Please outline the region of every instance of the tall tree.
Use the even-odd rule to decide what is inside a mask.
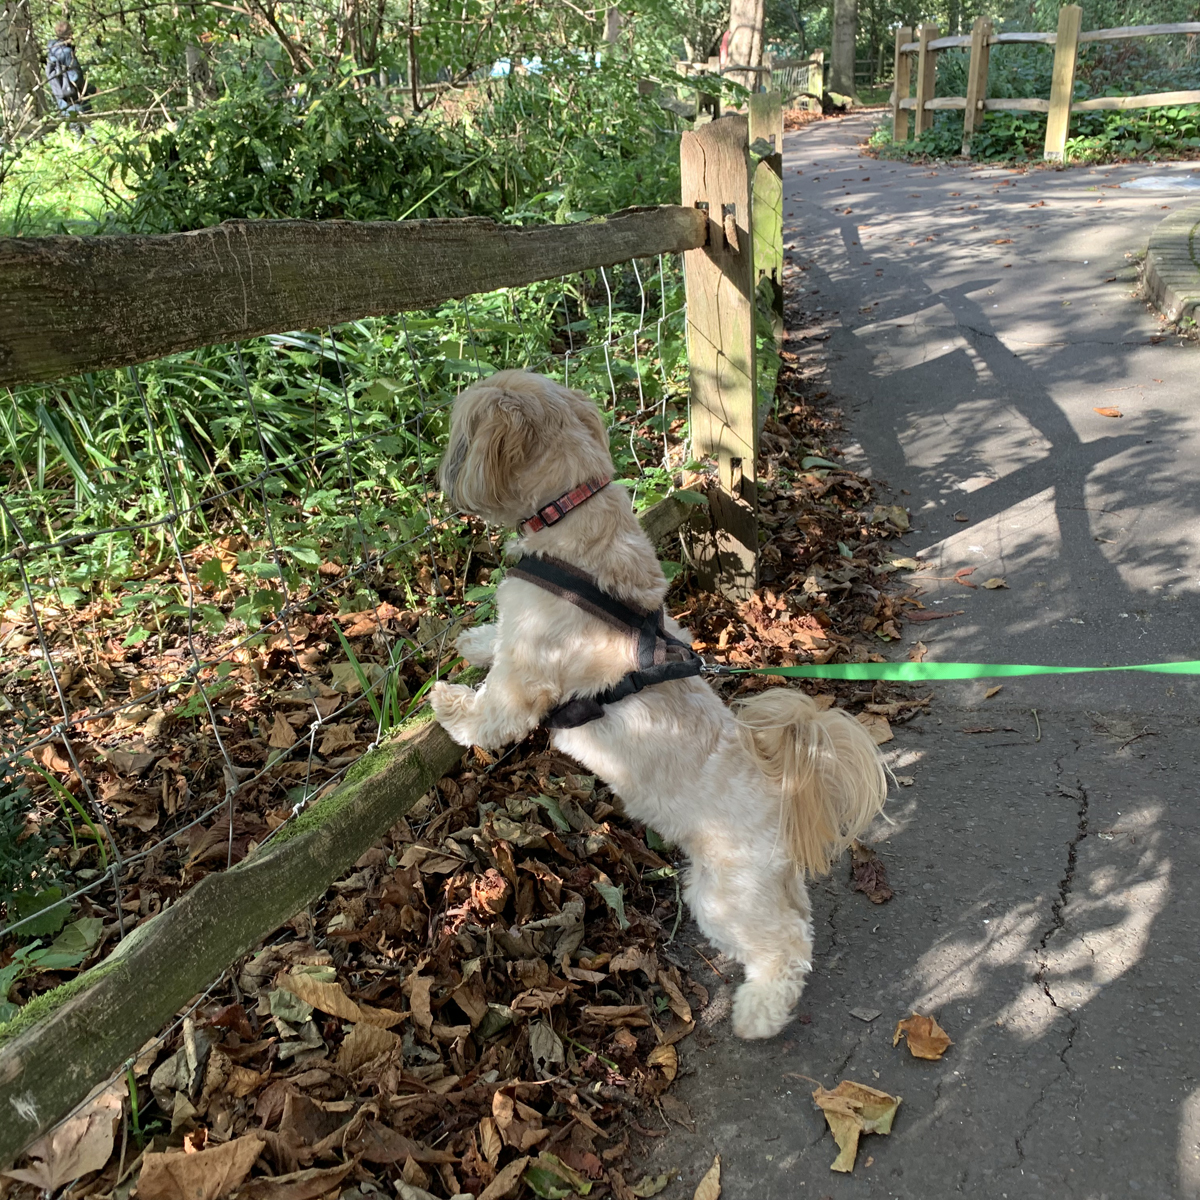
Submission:
[[[36,43],[33,36],[28,0],[0,0],[0,138],[15,136],[39,112],[39,63]]]
[[[833,0],[833,21],[830,78],[830,90],[849,96],[855,96],[855,65],[857,34],[857,0]]]
[[[731,0],[730,21],[729,62],[735,67],[758,67],[762,65],[763,47],[764,0]],[[751,88],[757,88],[759,81],[757,71],[733,71],[727,72],[735,81]]]

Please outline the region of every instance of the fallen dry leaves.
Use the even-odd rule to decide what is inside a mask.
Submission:
[[[852,890],[863,892],[873,904],[883,904],[892,898],[894,894],[888,883],[885,865],[874,849],[856,840],[851,844],[851,869],[850,876]]]
[[[864,1133],[888,1134],[902,1098],[849,1080],[843,1080],[833,1091],[820,1087],[812,1093],[814,1101],[822,1110],[840,1151],[831,1166],[832,1171],[852,1172],[860,1137]]]
[[[693,1200],[719,1200],[721,1193],[721,1165],[720,1154],[715,1156],[712,1164],[695,1189]]]
[[[914,1013],[908,1018],[899,1021],[894,1032],[893,1046],[897,1045],[901,1037],[905,1038],[910,1052],[913,1057],[934,1061],[940,1060],[946,1051],[953,1043],[934,1018]]]
[[[102,1168],[113,1152],[115,1133],[122,1114],[127,1089],[123,1080],[108,1087],[72,1116],[30,1146],[27,1151],[30,1162],[27,1167],[0,1172],[11,1179],[31,1184],[47,1193],[53,1193],[68,1182]]]

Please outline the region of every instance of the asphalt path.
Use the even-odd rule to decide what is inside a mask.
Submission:
[[[714,997],[682,1051],[682,1095],[695,1121],[647,1144],[650,1165],[680,1168],[674,1194],[686,1195],[720,1152],[725,1200],[821,1197],[1200,1198],[1200,830],[1197,680],[1109,673],[1007,681],[993,697],[984,682],[936,685],[928,715],[898,727],[886,749],[902,785],[874,834],[897,896],[878,908],[848,887],[845,864],[815,887],[816,969],[795,1023],[770,1043],[740,1043],[729,1034],[728,1005],[740,973],[691,932],[676,953]],[[819,122],[785,140],[785,228],[793,309],[788,348],[821,363],[826,387],[847,413],[853,458],[913,514],[901,551],[927,564],[910,577],[928,610],[958,614],[916,625],[888,653],[904,658],[919,637],[931,660],[1096,665],[1200,658],[1200,347],[1171,334],[1133,293],[1136,260],[1157,220],[1195,199],[1200,173],[1189,163],[1053,170],[910,165],[863,158],[858,146],[878,116]],[[830,1173],[836,1149],[810,1091],[849,1078],[904,1097],[892,1134],[865,1136],[853,1175]],[[936,1015],[955,1043],[940,1062],[918,1061],[891,1041],[896,1021],[913,1011]],[[999,577],[1007,588],[966,588]]]

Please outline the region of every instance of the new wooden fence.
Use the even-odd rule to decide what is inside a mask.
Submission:
[[[1072,112],[1123,110],[1200,103],[1200,90],[1178,91],[1123,97],[1097,97],[1076,101],[1073,97],[1078,49],[1081,44],[1158,36],[1200,33],[1200,21],[1081,31],[1082,9],[1076,4],[1060,8],[1057,32],[994,32],[992,24],[985,16],[977,19],[970,35],[940,37],[936,24],[921,25],[916,31],[906,26],[895,31],[895,86],[892,103],[894,141],[908,141],[911,127],[913,137],[919,137],[932,123],[932,113],[944,110],[964,111],[963,156],[969,158],[971,140],[982,113],[992,111],[1048,112],[1044,159],[1062,162]],[[987,98],[990,47],[1021,43],[1049,45],[1055,48],[1051,90],[1049,98]],[[954,48],[971,50],[966,97],[935,97],[937,54]]]
[[[717,460],[717,477],[708,494],[711,519],[689,535],[698,566],[711,583],[743,597],[755,584],[757,545],[755,463],[764,410],[758,395],[755,296],[770,291],[778,333],[782,279],[781,178],[782,124],[778,97],[755,96],[746,115],[732,114],[681,136],[683,205],[630,210],[584,224],[518,228],[475,219],[391,223],[239,221],[192,233],[145,237],[0,239],[0,384],[12,385],[138,362],[210,344],[428,307],[441,301],[664,253],[682,252],[685,274],[693,452]],[[32,1001],[0,1033],[0,1165],[7,1164],[124,1064],[221,971],[321,894],[459,760],[461,751],[425,711],[360,759],[337,789],[317,800],[263,847],[227,870],[209,875],[182,898],[124,938],[105,960],[67,984]],[[644,515],[642,524],[655,539],[679,529],[697,508],[670,497]],[[773,155],[751,155],[764,141],[775,144]]]

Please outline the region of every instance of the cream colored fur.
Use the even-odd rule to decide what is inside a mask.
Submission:
[[[733,1029],[745,1038],[773,1037],[787,1023],[812,965],[812,931],[804,871],[820,875],[881,810],[886,796],[886,775],[870,735],[843,711],[819,711],[810,697],[793,688],[773,688],[728,708],[701,678],[658,684],[607,708],[601,720],[553,734],[554,745],[610,784],[630,814],[682,848],[690,861],[683,894],[700,928],[713,943],[745,966],[746,979],[734,996]],[[479,690],[439,682],[430,696],[437,718],[461,745],[502,746],[529,734],[553,707],[573,696],[593,696],[636,667],[628,638],[571,604],[526,581],[508,577],[497,590],[497,624],[468,630],[457,644],[469,662],[492,667]],[[455,403],[441,483],[451,503],[496,525],[511,526],[585,480],[611,473],[607,436],[599,414],[589,398],[532,373],[505,370],[465,390]],[[515,540],[514,551],[558,558],[589,572],[613,596],[649,609],[660,605],[668,588],[651,543],[641,529],[624,488],[609,486],[555,525]]]

